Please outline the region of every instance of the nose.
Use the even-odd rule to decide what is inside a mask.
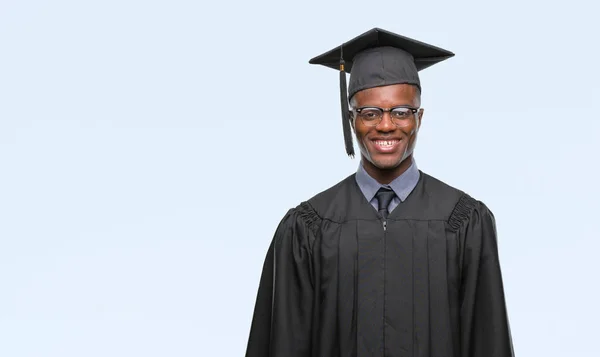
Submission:
[[[393,131],[397,128],[393,121],[389,112],[384,112],[382,117],[376,128],[378,131],[387,132]]]

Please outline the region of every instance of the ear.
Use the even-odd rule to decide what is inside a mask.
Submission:
[[[350,123],[352,129],[356,134],[355,130],[355,126],[354,115],[349,110],[348,115],[348,119]]]
[[[424,109],[422,108],[420,109],[419,110],[417,115],[418,119],[418,128],[420,128],[422,121],[422,120],[424,113]]]

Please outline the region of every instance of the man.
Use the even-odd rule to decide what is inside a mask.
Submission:
[[[418,71],[453,56],[451,52],[379,29],[373,29],[322,55],[311,59],[311,63],[340,69],[342,115],[347,154],[354,155],[351,129],[355,134],[361,154],[361,163],[356,173],[287,212],[276,231],[264,264],[246,352],[246,357],[389,357],[411,356],[468,357],[501,357],[514,355],[512,345],[498,254],[494,215],[483,203],[419,170],[413,157],[416,139],[423,117],[420,101],[421,88]],[[351,72],[347,94],[345,72]]]

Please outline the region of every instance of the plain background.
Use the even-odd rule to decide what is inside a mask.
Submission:
[[[597,354],[600,256],[599,214],[600,90],[597,7],[593,1],[371,1],[367,2],[185,1],[18,1],[0,0],[0,357],[189,356],[243,356],[263,258],[278,223],[288,209],[355,172],[359,161],[345,157],[341,130],[337,71],[307,64],[309,59],[371,28],[379,27],[452,50],[457,56],[422,72],[424,119],[415,156],[420,169],[480,199],[494,211],[498,224],[502,267],[515,347],[518,356],[591,356]]]

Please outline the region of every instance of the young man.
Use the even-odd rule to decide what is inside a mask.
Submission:
[[[483,203],[419,170],[412,155],[423,114],[420,104],[421,87],[418,71],[453,56],[451,52],[379,29],[373,29],[309,62],[340,69],[342,113],[347,154],[354,155],[351,130],[353,129],[361,152],[361,163],[356,173],[287,212],[276,231],[264,264],[246,353],[246,357],[372,357],[429,356],[452,357],[501,357],[514,356],[499,261],[494,215]],[[345,72],[351,72],[347,94]]]

